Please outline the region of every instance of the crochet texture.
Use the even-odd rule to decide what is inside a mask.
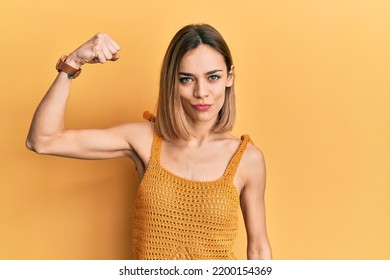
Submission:
[[[154,132],[154,136],[150,161],[136,195],[134,217],[133,240],[134,255],[136,259],[170,260],[175,259],[235,259],[233,251],[233,243],[238,229],[239,197],[233,182],[233,178],[243,153],[250,138],[246,135],[241,137],[242,141],[238,149],[230,161],[222,177],[213,181],[196,181],[183,178],[176,175],[163,168],[160,163],[161,144],[162,140],[158,134]]]

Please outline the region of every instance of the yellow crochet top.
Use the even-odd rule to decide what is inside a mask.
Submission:
[[[133,237],[134,255],[136,259],[170,260],[175,259],[235,259],[233,251],[233,243],[238,229],[239,197],[233,182],[234,175],[250,137],[246,135],[241,137],[242,141],[238,149],[230,161],[222,177],[212,181],[196,181],[180,177],[163,168],[160,164],[160,158],[162,138],[155,132],[152,145],[151,158],[148,166],[137,192],[135,203]]]

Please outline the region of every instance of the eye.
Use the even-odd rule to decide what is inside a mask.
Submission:
[[[184,84],[188,83],[192,81],[192,78],[188,77],[183,77],[179,79],[180,82]]]
[[[210,75],[208,79],[214,81],[220,79],[220,76],[216,75],[211,75],[211,77]]]

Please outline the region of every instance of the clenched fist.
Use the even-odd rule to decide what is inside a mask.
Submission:
[[[70,54],[68,58],[66,59],[66,63],[75,68],[78,69],[84,64],[89,63],[91,64],[96,63],[103,63],[107,61],[116,61],[120,56],[118,52],[120,50],[120,46],[108,35],[104,33],[98,33]]]

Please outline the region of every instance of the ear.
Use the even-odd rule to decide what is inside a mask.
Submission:
[[[227,80],[226,87],[231,87],[233,85],[234,81],[234,65],[232,65],[229,72],[227,74]]]

